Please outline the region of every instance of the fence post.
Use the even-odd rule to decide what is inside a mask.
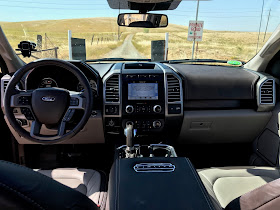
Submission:
[[[72,60],[72,41],[71,43],[72,34],[71,30],[68,30],[68,40],[69,54],[69,60]]]
[[[55,58],[58,58],[58,53],[57,52],[58,48],[56,46],[54,49],[55,54]]]

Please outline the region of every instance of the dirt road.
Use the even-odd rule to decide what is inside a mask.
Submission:
[[[132,43],[132,39],[134,35],[133,34],[129,34],[131,35],[128,35],[121,46],[113,50],[105,55],[104,57],[109,58],[140,58],[140,59],[144,58],[137,50]]]

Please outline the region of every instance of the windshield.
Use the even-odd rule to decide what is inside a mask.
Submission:
[[[265,1],[261,0],[238,0],[234,1],[216,0],[208,1],[202,0],[198,1],[181,1],[179,5],[175,10],[161,11],[156,11],[152,13],[167,14],[169,26],[165,28],[139,28],[119,27],[117,23],[117,17],[119,13],[129,13],[138,11],[111,9],[106,0],[39,0],[35,1],[29,0],[14,0],[4,1],[0,0],[1,13],[0,24],[13,49],[17,49],[20,41],[30,41],[37,44],[36,49],[30,58],[19,56],[26,62],[41,58],[80,59],[120,58],[149,59],[153,57],[153,53],[164,52],[163,59],[212,59],[248,61],[259,51],[279,24],[279,11],[280,2],[276,0]],[[199,26],[203,33],[199,33],[194,43],[192,33],[189,29],[196,20],[196,12]],[[16,51],[18,55],[21,51]]]

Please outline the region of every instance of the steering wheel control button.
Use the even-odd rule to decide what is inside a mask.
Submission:
[[[131,105],[126,106],[126,110],[125,108],[126,113],[131,114],[134,112],[134,107]]]
[[[159,105],[155,105],[153,108],[153,111],[156,113],[161,113],[162,109],[163,108]]]
[[[66,113],[63,119],[65,122],[69,122],[72,118],[75,112],[75,110],[73,109],[69,109]]]
[[[77,98],[71,98],[70,101],[70,106],[78,106],[79,104],[79,99]]]
[[[119,105],[105,105],[105,114],[108,115],[119,115]]]
[[[34,120],[33,114],[32,113],[30,109],[28,108],[22,107],[21,109],[21,113],[25,116],[27,120]]]
[[[161,121],[157,120],[153,122],[153,126],[156,130],[157,129],[161,128],[162,124]]]
[[[18,104],[21,105],[30,105],[30,97],[26,96],[20,96],[18,99]]]

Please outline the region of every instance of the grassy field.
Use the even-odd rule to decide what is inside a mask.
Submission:
[[[256,46],[257,42],[258,34],[257,32],[237,32],[219,31],[215,31],[205,30],[203,36],[203,41],[198,43],[198,47],[195,52],[195,58],[199,59],[203,58],[216,59],[227,59],[225,60],[235,59],[243,61],[247,61],[253,57],[256,53]],[[178,59],[191,58],[192,50],[192,42],[187,40],[186,28],[184,31],[173,32],[169,33],[169,40],[168,59]],[[150,30],[149,33],[136,33],[133,39],[133,43],[137,50],[141,52],[145,57],[150,57],[151,51],[151,40],[165,40],[165,34],[156,32]],[[263,41],[264,34],[262,33],[260,34],[261,40],[259,45],[259,49],[263,46],[269,37],[270,37],[271,33],[268,33],[264,42]]]
[[[43,49],[57,47],[59,47],[58,54],[58,58],[63,59],[68,59],[68,38],[67,31],[72,29],[72,36],[86,39],[86,45],[87,59],[91,59],[104,57],[108,52],[121,45],[123,41],[128,34],[135,34],[133,38],[133,43],[137,50],[147,58],[151,58],[151,40],[164,40],[165,32],[169,32],[169,50],[168,59],[191,58],[192,42],[187,41],[187,27],[178,25],[170,24],[167,28],[151,29],[127,28],[123,27],[120,29],[122,33],[120,40],[117,39],[117,35],[118,29],[115,18],[85,18],[83,19],[52,20],[40,21],[16,22],[0,22],[0,24],[4,31],[12,47],[15,49],[20,41],[24,40],[28,40],[36,42],[36,38],[38,34],[43,35]],[[255,55],[257,39],[258,34],[255,32],[239,32],[217,31],[204,30],[203,41],[199,42],[195,58],[201,58],[224,59],[235,59],[247,61]],[[34,53],[34,55],[40,58],[47,57],[54,57],[54,50],[46,53]],[[263,34],[261,34],[260,48],[270,36],[272,33],[268,33],[263,43]],[[34,59],[24,59],[28,62]],[[44,37],[46,33],[47,38]]]
[[[58,54],[58,58],[63,59],[68,59],[68,30],[72,30],[72,37],[81,38],[86,39],[86,47],[87,59],[93,59],[102,57],[113,49],[121,45],[125,38],[130,32],[122,29],[122,34],[119,41],[117,33],[118,29],[116,23],[116,19],[110,18],[86,18],[84,19],[54,20],[42,21],[15,22],[0,22],[0,24],[4,31],[12,47],[16,49],[19,42],[23,40],[27,40],[37,42],[37,35],[40,34],[43,38],[43,49],[59,47]],[[38,53],[34,53],[33,55],[40,58],[49,57],[54,57],[54,51],[48,51],[50,52]],[[35,59],[33,58],[24,58],[24,60],[28,62]],[[47,35],[46,39],[45,33]]]

